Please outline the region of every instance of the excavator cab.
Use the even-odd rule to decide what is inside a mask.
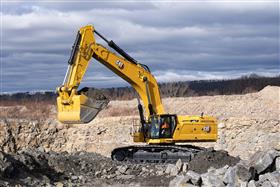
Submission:
[[[150,137],[151,139],[168,138],[172,138],[173,133],[175,128],[176,128],[176,115],[164,114],[166,115],[156,115],[151,117],[150,133]]]

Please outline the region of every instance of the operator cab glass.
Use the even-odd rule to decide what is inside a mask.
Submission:
[[[150,137],[153,139],[164,138],[172,138],[173,133],[176,126],[176,115],[161,115],[159,116],[152,116],[151,119],[150,133]]]

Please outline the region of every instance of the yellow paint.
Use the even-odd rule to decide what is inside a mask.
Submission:
[[[216,141],[217,139],[217,122],[215,118],[208,116],[202,116],[204,117],[196,116],[177,116],[178,120],[178,123],[176,127],[175,131],[173,135],[173,139],[178,142],[187,140],[192,141]],[[209,131],[205,131],[207,130],[209,126]]]

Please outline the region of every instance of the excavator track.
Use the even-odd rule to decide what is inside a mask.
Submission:
[[[180,159],[185,162],[189,162],[195,155],[206,150],[206,148],[199,147],[190,145],[148,145],[140,146],[136,145],[134,146],[130,146],[122,147],[114,149],[111,153],[111,156],[112,160],[123,162],[146,163],[173,163]]]

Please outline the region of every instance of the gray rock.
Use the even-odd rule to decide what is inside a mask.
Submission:
[[[123,174],[127,171],[128,167],[127,165],[120,165],[122,166],[117,166],[118,171],[122,174]]]
[[[160,175],[159,176],[164,174],[165,170],[164,169],[161,165],[156,165],[155,167],[157,171],[156,170],[156,175]]]
[[[107,175],[106,178],[109,179],[116,177],[116,174],[110,174],[112,175]]]
[[[77,180],[78,178],[78,176],[71,176],[71,180]]]
[[[235,185],[236,183],[237,178],[236,175],[236,168],[234,167],[229,167],[225,174],[223,179],[224,183],[228,184],[232,184]]]
[[[239,181],[242,181],[247,182],[252,178],[251,173],[247,167],[243,165],[241,164],[243,163],[239,163],[235,166],[236,170],[236,174],[237,176]]]
[[[271,173],[266,173],[262,175],[259,176],[259,184],[264,186],[265,182],[268,181],[269,181],[272,186],[275,187],[273,186],[277,187],[280,186],[280,173],[276,171],[275,171]],[[266,184],[268,184],[267,182]]]
[[[187,176],[179,175],[178,174],[175,178],[170,181],[169,186],[170,187],[191,187],[192,185],[188,183],[187,185],[187,180],[188,182],[190,178]]]
[[[216,168],[215,168],[211,166],[211,167],[207,169],[207,172],[212,172],[213,174],[216,170]]]
[[[202,182],[202,186],[208,186],[223,187],[225,186],[221,178],[220,178],[214,174],[210,172],[209,173],[205,173],[201,175]]]
[[[278,155],[279,157],[279,152],[275,150],[270,150],[266,152],[256,152],[251,158],[250,162],[250,166],[254,168],[256,170],[257,174],[259,174],[261,173],[271,166],[274,160]]]
[[[49,184],[51,183],[47,183],[46,182],[45,187],[52,187],[54,185]]]
[[[59,182],[57,182],[56,184],[55,182],[55,187],[63,187],[64,186],[63,183]]]
[[[191,184],[187,183],[189,184],[184,184],[182,185],[181,183],[180,187],[198,187],[195,185]]]
[[[239,163],[237,165],[233,167],[229,167],[227,171],[225,173],[223,179],[224,183],[230,185],[236,186],[240,186],[242,182],[248,182],[251,178],[251,174],[247,168]]]
[[[172,164],[168,164],[165,171],[166,174],[170,174],[171,168],[175,166]],[[143,172],[143,167],[142,170]]]
[[[179,187],[183,181],[184,177],[185,176],[180,175],[178,176],[177,176],[170,181],[169,183],[169,187]]]
[[[102,174],[106,174],[107,172],[106,168],[105,170],[104,168],[102,171]]]
[[[157,172],[156,170],[156,175],[160,176],[164,174],[164,171],[162,170],[158,170]]]
[[[30,184],[32,183],[32,178],[28,176],[28,178],[27,176],[24,180],[25,183]]]
[[[279,172],[277,177],[275,176],[276,177],[272,180],[270,180],[271,183],[273,187],[279,187],[280,185],[280,174]]]
[[[101,171],[96,171],[94,175],[97,176],[101,175]]]
[[[149,170],[145,167],[143,167],[141,168],[142,172],[149,172]]]
[[[175,176],[179,174],[179,171],[177,167],[176,166],[172,168],[171,169],[170,174],[171,176]]]
[[[132,174],[132,169],[128,168],[125,172],[126,175],[128,175]]]
[[[271,155],[272,155],[272,156],[275,160],[276,157],[280,157],[280,150],[274,149],[272,149],[266,152]]]
[[[78,177],[79,180],[81,180],[85,178],[81,175],[79,176]]]
[[[256,182],[253,180],[251,180],[249,181],[247,186],[250,187],[256,187]]]
[[[223,177],[227,170],[228,170],[229,166],[227,165],[224,166],[224,167],[214,170],[214,173],[219,176]]]
[[[229,184],[227,184],[226,187],[236,187],[236,185],[231,183]]]
[[[178,159],[178,161],[176,163],[177,170],[180,172],[182,168],[183,163],[182,163],[181,159]]]
[[[269,181],[265,181],[259,186],[266,187],[273,187],[271,183]]]
[[[182,172],[186,173],[188,169],[188,164],[187,163],[183,163],[182,170]]]
[[[36,149],[41,152],[45,152],[45,151],[44,147],[41,146]]]
[[[45,175],[42,176],[42,181],[45,183],[50,183],[51,182],[49,178]]]
[[[165,172],[166,174],[170,174],[172,176],[176,176],[179,172],[179,171],[176,165],[170,164],[168,164],[166,169]]]
[[[247,187],[248,183],[249,182],[244,182],[242,181],[239,183],[240,187]]]
[[[275,167],[277,171],[280,171],[280,157],[277,157],[275,161]]]
[[[189,176],[191,183],[195,185],[200,185],[201,183],[201,179],[200,175],[193,171],[188,171],[186,174],[186,176]]]

